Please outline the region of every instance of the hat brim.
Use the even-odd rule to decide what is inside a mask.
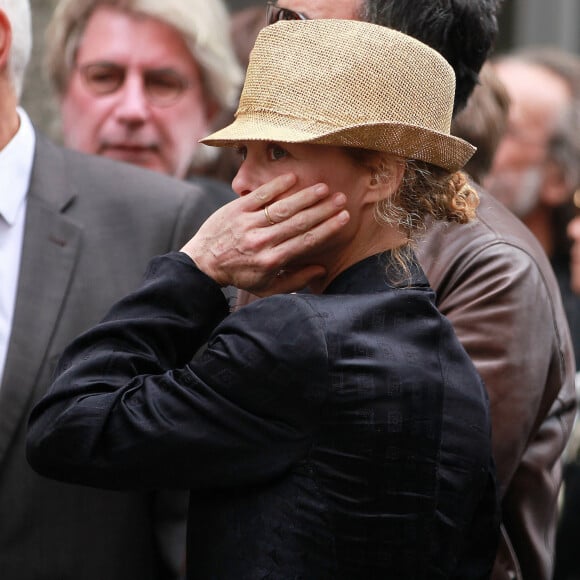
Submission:
[[[206,145],[222,147],[231,146],[248,141],[271,141],[283,143],[308,143],[360,148],[386,152],[406,158],[424,161],[454,172],[461,169],[477,149],[467,142],[459,138],[420,127],[401,123],[368,123],[335,129],[312,121],[306,123],[304,119],[294,119],[274,114],[267,116],[263,111],[259,114],[241,114],[231,124],[201,140]]]

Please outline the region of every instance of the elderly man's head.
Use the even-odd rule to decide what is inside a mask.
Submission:
[[[71,148],[132,163],[181,178],[186,176],[192,165],[198,164],[207,152],[196,142],[208,133],[216,114],[233,108],[238,96],[242,75],[228,36],[229,24],[227,11],[221,0],[165,0],[159,3],[148,0],[60,0],[49,27],[47,57],[49,76],[59,96],[64,143]]]

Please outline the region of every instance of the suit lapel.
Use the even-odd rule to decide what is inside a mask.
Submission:
[[[16,430],[23,420],[27,419],[30,404],[42,365],[45,361],[53,333],[64,304],[77,259],[81,238],[81,228],[67,217],[66,211],[76,194],[68,182],[63,151],[38,136],[33,171],[27,203],[25,230],[16,304],[3,382],[0,391],[0,464]]]

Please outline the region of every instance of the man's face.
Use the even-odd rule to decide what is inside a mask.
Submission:
[[[68,87],[60,102],[65,145],[74,149],[131,163],[180,178],[186,177],[198,140],[209,132],[209,111],[202,87],[200,72],[183,39],[173,28],[157,20],[128,14],[110,7],[100,7],[93,13],[84,32]]]
[[[490,174],[484,184],[493,195],[501,201],[520,218],[524,219],[537,208],[546,201],[546,194],[555,175],[553,163],[549,163],[548,154],[548,145],[560,112],[568,105],[571,97],[569,88],[565,81],[547,69],[531,64],[507,60],[494,65],[494,70],[507,89],[510,99],[510,106],[507,130],[498,147]]]
[[[298,12],[302,14],[309,19],[329,19],[327,18],[358,20],[360,16],[360,13],[364,0],[278,0],[277,6]]]

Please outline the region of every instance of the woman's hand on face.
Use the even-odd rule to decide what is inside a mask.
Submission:
[[[180,250],[189,255],[200,269],[222,286],[232,285],[261,296],[295,291],[305,287],[313,280],[326,274],[323,266],[312,264],[293,271],[284,270],[284,265],[315,249],[337,233],[349,221],[349,213],[344,209],[347,197],[341,193],[330,194],[327,185],[319,184],[306,188],[281,199],[278,198],[296,184],[296,175],[284,174],[261,186],[252,192],[225,205],[208,218],[191,240]]]

